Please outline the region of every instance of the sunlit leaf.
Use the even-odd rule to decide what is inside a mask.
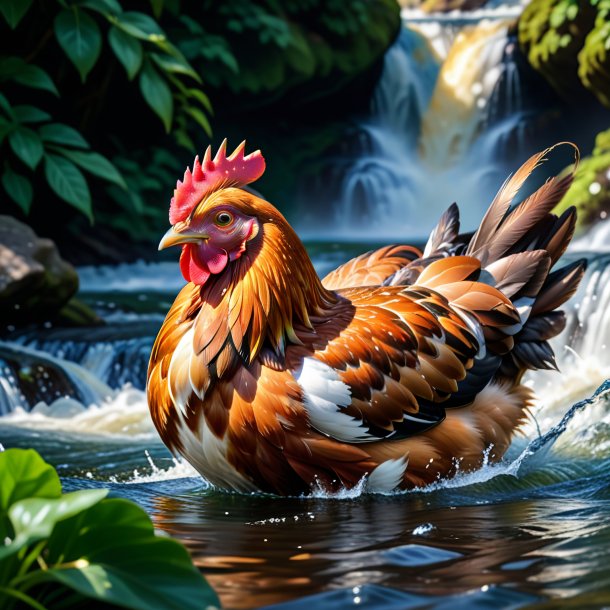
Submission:
[[[33,192],[31,184],[29,180],[23,176],[13,171],[10,167],[7,166],[2,176],[2,184],[5,190],[11,198],[22,210],[26,215],[29,211],[31,206]]]
[[[111,27],[108,36],[110,45],[116,56],[125,68],[129,79],[132,80],[139,70],[142,64],[143,56],[142,44],[137,39],[116,27]]]
[[[35,169],[42,157],[43,153],[43,146],[39,135],[31,129],[26,127],[21,126],[9,133],[8,138],[11,147],[16,156],[24,162],[30,169]]]
[[[218,598],[193,565],[185,548],[176,541],[155,535],[151,521],[145,512],[135,504],[121,499],[107,499],[73,518],[58,523],[49,541],[47,563],[53,564],[60,559],[64,565],[70,563],[75,567],[52,568],[45,573],[45,578],[59,582],[91,598],[135,609],[200,610],[209,606],[219,607]]]
[[[91,221],[93,220],[91,202],[91,195],[86,181],[81,171],[70,161],[62,157],[48,152],[45,156],[45,174],[48,182],[54,192],[61,198],[77,209],[84,213]]]
[[[89,144],[77,130],[67,125],[60,123],[53,123],[39,127],[39,134],[44,142],[66,145],[78,148],[89,148]]]
[[[11,28],[11,29],[15,29],[32,4],[32,0],[0,0],[0,11]]]
[[[99,28],[95,21],[85,12],[76,8],[62,10],[55,19],[54,26],[56,37],[61,47],[80,73],[83,83],[88,74],[95,64],[101,51],[101,36]]]
[[[162,78],[154,67],[150,63],[146,63],[141,72],[139,81],[140,89],[145,100],[151,108],[161,119],[167,132],[170,130],[172,121],[173,111],[173,100],[170,88],[166,81]]]
[[[151,53],[150,56],[157,65],[163,70],[167,72],[187,75],[191,77],[196,81],[201,82],[201,79],[186,60],[159,54]]]
[[[90,173],[127,189],[127,186],[121,174],[113,164],[106,158],[100,154],[93,152],[85,152],[62,148],[60,153]]]
[[[108,489],[93,489],[72,492],[55,499],[39,498],[27,498],[12,504],[9,510],[9,517],[16,536],[14,542],[17,546],[29,545],[51,536],[52,532],[58,522],[73,516],[89,508],[103,499],[108,493]]]

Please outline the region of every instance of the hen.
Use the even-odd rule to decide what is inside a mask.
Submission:
[[[328,489],[354,486],[366,476],[366,488],[374,492],[422,486],[436,479],[479,467],[485,458],[499,460],[528,414],[533,393],[520,382],[526,369],[555,368],[554,355],[547,341],[565,327],[565,315],[557,310],[575,291],[584,271],[584,260],[550,271],[570,242],[576,222],[574,208],[557,217],[550,212],[570,186],[572,175],[551,179],[517,206],[510,206],[521,185],[550,149],[533,156],[501,188],[474,235],[459,235],[458,208],[454,203],[441,218],[423,252],[411,246],[390,246],[356,257],[320,281],[300,239],[275,207],[241,187],[258,179],[266,167],[260,150],[245,157],[243,143],[227,158],[225,141],[213,160],[209,150],[178,183],[170,207],[170,228],[158,248],[181,244],[180,268],[187,283],[173,304],[155,342],[149,365],[147,391],[152,418],[166,446],[185,457],[211,484],[228,489],[293,494],[318,486]]]

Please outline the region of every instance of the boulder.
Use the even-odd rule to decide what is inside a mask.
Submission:
[[[38,237],[31,228],[12,217],[0,215],[0,319],[3,326],[7,326],[52,320],[77,291],[79,283],[78,276],[74,268],[62,259],[53,241]]]

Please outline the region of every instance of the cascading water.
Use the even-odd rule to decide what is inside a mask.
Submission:
[[[402,11],[405,22],[396,42],[386,55],[383,71],[374,95],[369,116],[362,118],[356,128],[357,136],[326,160],[325,175],[305,188],[301,196],[304,202],[319,201],[334,209],[335,221],[329,231],[334,237],[371,239],[372,234],[389,239],[414,240],[425,238],[438,217],[455,200],[460,205],[464,229],[473,229],[505,177],[524,159],[537,149],[531,126],[548,108],[538,95],[524,95],[521,73],[516,55],[516,41],[510,27],[522,7],[517,6],[488,8],[465,17],[462,13],[430,16],[418,11]],[[323,236],[310,203],[304,206],[302,228],[308,236]],[[339,186],[334,192],[327,179],[330,175]],[[554,143],[543,138],[543,147]]]

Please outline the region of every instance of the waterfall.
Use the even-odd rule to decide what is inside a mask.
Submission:
[[[329,235],[350,238],[421,239],[426,237],[440,215],[454,200],[460,204],[464,228],[474,228],[499,187],[518,160],[530,154],[531,138],[526,138],[529,119],[533,111],[524,105],[520,73],[515,58],[516,44],[508,26],[523,7],[517,5],[467,13],[429,16],[416,10],[403,10],[404,24],[398,39],[386,54],[383,70],[372,101],[370,114],[357,122],[357,137],[350,138],[345,146],[327,159],[324,175],[317,183],[312,181],[301,196],[305,202],[318,201],[334,210],[335,221],[328,230]],[[303,221],[306,234],[320,236],[319,223],[309,202]],[[330,177],[340,188],[335,192],[329,184]]]

